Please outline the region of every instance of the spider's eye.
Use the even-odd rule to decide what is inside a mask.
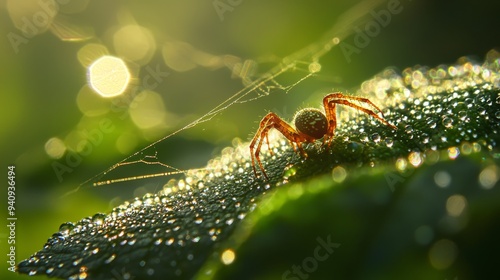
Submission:
[[[294,123],[297,130],[305,134],[314,138],[315,139],[319,139],[323,137],[327,132],[327,121],[326,117],[320,110],[316,109],[306,108],[298,111],[294,118]]]

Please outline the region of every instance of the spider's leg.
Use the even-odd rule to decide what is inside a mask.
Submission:
[[[302,146],[301,142],[296,142],[297,147],[301,155],[306,158],[308,157],[307,153],[305,152]]]
[[[323,100],[324,104],[328,103],[327,107],[335,106],[329,104],[342,104],[356,109],[362,111],[367,114],[377,119],[393,129],[398,129],[383,118],[385,118],[381,109],[368,99],[367,98],[351,96],[345,95],[341,93],[337,92],[338,93],[333,93],[326,96]],[[354,100],[365,103],[378,111],[383,116],[381,117],[376,113],[372,110],[363,107],[355,104],[348,100]]]
[[[336,93],[331,93],[324,97],[326,98],[323,99],[337,99],[354,100],[362,102],[367,104],[374,108],[382,114],[382,110],[367,98],[355,96],[345,95],[339,92],[334,92]]]
[[[255,159],[257,156],[257,161],[258,159],[259,161],[258,156],[255,155],[254,150],[254,146],[259,139],[259,134],[256,134],[252,140],[252,141],[249,147],[250,149],[250,153],[252,165],[252,167],[255,177],[258,177],[255,165]]]
[[[261,132],[259,138],[260,136],[261,141],[258,144],[257,149],[255,153],[255,157],[257,160],[258,165],[262,174],[263,174],[267,181],[269,181],[269,179],[266,173],[262,163],[260,159],[260,155],[261,147],[263,143],[263,138],[266,137],[268,132],[271,127],[265,127]],[[256,175],[255,166],[254,167],[254,172],[256,176],[258,175]]]
[[[274,113],[269,113],[261,120],[259,128],[256,133],[250,144],[250,149],[252,160],[252,165],[255,176],[257,177],[257,173],[255,165],[256,160],[260,170],[267,180],[270,180],[265,172],[263,165],[260,159],[260,152],[263,142],[267,141],[269,147],[268,134],[269,130],[272,128],[276,129],[283,134],[283,136],[291,142],[296,144],[303,155],[306,155],[301,146],[300,142],[307,140],[302,136],[291,126]],[[256,149],[253,148],[257,145]]]
[[[265,136],[266,141],[268,148],[269,151],[272,156],[273,154],[269,141],[268,133],[266,133]]]
[[[269,113],[262,119],[259,125],[259,129],[258,129],[249,146],[252,164],[252,166],[255,177],[258,177],[255,162],[256,159],[260,169],[260,170],[266,178],[268,180],[267,176],[260,160],[260,151],[262,144],[263,141],[262,136],[268,134],[266,134],[269,129],[268,124],[269,120],[273,118],[272,117],[271,113]],[[257,143],[257,148],[254,153],[254,147]]]
[[[336,112],[336,105],[335,103],[331,103],[330,104],[329,99],[332,94],[326,96],[323,100],[323,105],[328,123],[327,133],[326,134],[323,141],[323,145],[327,144],[329,147],[331,143],[335,134],[335,130],[337,125]]]
[[[253,170],[255,177],[258,177],[255,165],[255,160],[257,160],[260,164],[259,152],[260,154],[260,146],[262,141],[261,136],[262,131],[264,130],[269,119],[268,115],[266,115],[261,121],[259,125],[259,128],[253,138],[249,146],[252,165]],[[254,153],[254,147],[257,143],[258,145],[258,149]]]

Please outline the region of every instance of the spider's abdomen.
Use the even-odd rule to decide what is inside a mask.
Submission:
[[[326,117],[323,112],[317,109],[310,108],[306,108],[299,111],[295,114],[294,121],[295,126],[298,131],[315,139],[319,139],[323,137],[327,132],[328,127],[328,123]]]

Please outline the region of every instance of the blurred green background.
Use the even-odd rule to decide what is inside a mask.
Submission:
[[[107,212],[119,202],[161,187],[170,177],[105,186],[95,189],[86,188],[63,198],[63,194],[148,144],[190,123],[230,97],[243,87],[242,80],[232,74],[231,67],[248,59],[260,62],[253,78],[257,77],[270,66],[279,65],[280,59],[318,40],[335,25],[340,15],[360,1],[234,1],[199,1],[57,1],[1,0],[0,5],[0,51],[1,157],[5,167],[12,164],[16,166],[17,261],[24,259],[42,247],[47,238],[64,222],[75,221],[98,212]],[[300,106],[317,106],[322,95],[333,90],[349,91],[387,66],[393,66],[400,70],[418,64],[431,66],[453,63],[461,56],[470,55],[481,61],[488,50],[500,46],[500,37],[498,33],[500,3],[491,1],[426,1],[398,1],[402,12],[392,15],[387,26],[380,29],[360,51],[347,59],[338,46],[321,58],[322,71],[288,92],[277,90],[264,98],[232,106],[208,121],[175,135],[148,151],[150,155],[158,151],[158,160],[178,168],[185,169],[200,167],[237,137],[247,141],[255,130],[261,117],[270,109],[289,119]],[[133,113],[126,110],[113,111],[113,99],[103,99],[87,89],[87,66],[90,61],[103,53],[123,58],[134,76],[125,96],[134,97],[134,86],[141,88],[145,78],[154,69],[167,74],[154,88],[146,107],[140,107]],[[84,136],[84,132],[97,131],[102,120],[109,120],[112,127],[82,160],[59,178],[54,171],[53,162],[66,164],[65,157]],[[49,139],[59,139],[69,150],[58,160],[47,153]],[[299,65],[298,69],[279,81],[285,86],[307,75],[307,67]],[[18,28],[26,23],[26,19],[43,22],[29,37]],[[162,171],[137,164],[132,171],[138,173]],[[102,179],[131,176],[127,168]],[[7,233],[1,229],[1,244],[5,249]],[[139,32],[127,34],[125,27],[140,27]],[[372,12],[387,9],[387,2],[383,2]],[[57,7],[58,12],[51,16],[52,7]],[[354,45],[352,36],[345,41]],[[6,191],[2,191],[1,198],[5,201]]]

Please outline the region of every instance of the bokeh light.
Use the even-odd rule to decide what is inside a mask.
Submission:
[[[113,36],[113,44],[116,52],[119,56],[135,62],[141,65],[144,65],[148,63],[152,57],[156,49],[155,40],[151,32],[146,28],[136,25],[128,25],[119,29]]]
[[[327,47],[318,43],[329,28],[334,27],[342,11],[354,4],[348,1],[331,3],[323,2],[250,1],[226,11],[222,20],[211,2],[181,1],[150,1],[30,0],[4,0],[1,5],[6,17],[1,27],[8,38],[2,46],[3,81],[0,85],[5,93],[2,129],[6,162],[17,165],[19,186],[18,212],[24,223],[19,223],[19,259],[28,257],[43,244],[62,222],[73,221],[97,211],[108,212],[108,194],[114,192],[112,186],[80,191],[70,199],[54,203],[56,191],[63,193],[156,140],[168,135],[221,104],[251,82],[263,78],[269,69],[282,67],[294,59],[296,65],[249,95],[205,118],[205,122],[176,134],[140,156],[158,155],[158,161],[186,169],[200,167],[235,137],[240,137],[244,143],[256,132],[260,118],[269,110],[286,118],[303,105],[318,107],[321,96],[329,90],[345,90],[353,92],[361,83],[389,65],[396,76],[400,70],[415,64],[434,65],[453,62],[459,55],[474,54],[478,60],[499,41],[476,17],[496,20],[494,16],[484,17],[480,5],[440,5],[430,1],[407,1],[401,15],[392,15],[392,20],[368,46],[359,49],[348,63],[339,43],[353,41],[355,27],[363,29],[362,22],[353,22],[346,31],[352,35],[328,33],[334,45]],[[361,189],[349,185],[359,177],[349,166],[335,166],[325,179],[348,186],[346,196],[333,196],[327,205],[341,205],[336,211],[325,212],[326,206],[320,204],[302,208],[301,215],[289,216],[287,222],[299,219],[312,224],[310,217],[318,210],[338,218],[321,220],[310,228],[314,238],[322,228],[338,237],[345,228],[347,235],[362,241],[363,237],[355,234],[363,218],[370,220],[377,211],[368,212],[364,198],[396,202],[390,228],[380,230],[383,237],[398,229],[392,242],[377,244],[375,253],[405,247],[404,253],[412,257],[426,249],[424,258],[400,258],[401,263],[392,259],[365,262],[370,268],[375,263],[379,271],[429,268],[435,279],[454,278],[450,270],[457,268],[458,279],[463,279],[460,270],[479,272],[478,268],[490,267],[489,250],[495,239],[490,227],[497,210],[495,200],[500,171],[495,161],[489,161],[487,155],[499,153],[483,145],[478,136],[447,150],[409,151],[395,162],[396,172],[400,173],[396,193],[384,184],[380,189],[370,185],[368,194],[359,197]],[[422,72],[414,71],[414,83],[398,85],[404,89],[393,105],[409,100],[411,87],[420,90],[440,77],[460,75],[460,67],[442,66],[427,82]],[[471,114],[462,114],[458,112],[436,112],[436,124],[445,129],[460,129]],[[391,79],[376,84],[362,83],[381,100],[392,98]],[[111,121],[116,130],[94,143],[87,133],[96,130],[103,119]],[[296,60],[290,55],[306,46],[323,49],[329,53],[319,59],[307,56]],[[287,190],[287,199],[305,199],[317,189],[298,184]],[[216,263],[229,264],[246,258],[234,248],[223,250]],[[150,180],[135,180],[130,191],[135,196],[143,194]],[[55,162],[72,168],[61,181],[51,167]],[[126,167],[106,174],[102,180],[130,177]],[[400,138],[390,137],[372,143],[398,149]],[[328,263],[341,266],[347,258],[339,250]],[[121,202],[130,198],[125,187],[115,185]],[[377,168],[387,165],[389,174],[394,169],[394,160],[375,162]],[[419,110],[408,114],[398,133],[404,125],[423,114]],[[465,25],[453,20],[459,10],[469,19]],[[128,166],[138,173],[153,173],[148,169],[137,164]],[[339,111],[340,121],[352,116],[349,110]],[[290,167],[284,175],[291,177],[301,172]],[[468,170],[462,156],[477,163]],[[436,27],[453,31],[433,36]],[[368,18],[382,11],[382,6],[369,11]],[[428,135],[421,138],[427,146],[435,135]],[[484,259],[465,256],[473,250]],[[309,278],[318,278],[325,269],[321,268]],[[268,213],[279,208],[277,204],[266,207]],[[295,258],[297,263],[313,250]],[[499,64],[497,52],[492,52],[498,68]],[[366,146],[376,139],[368,135]],[[369,227],[363,234],[373,238]],[[383,112],[389,119],[396,112]],[[492,76],[495,72],[484,72],[483,77]],[[309,76],[295,86],[294,81]],[[417,26],[418,32],[406,32]],[[157,180],[169,181],[169,176]],[[459,177],[467,172],[470,177]]]
[[[58,13],[58,5],[54,0],[38,1],[29,1],[7,0],[6,4],[9,15],[16,28],[23,32],[24,35],[29,38],[47,31],[50,27]]]
[[[85,115],[91,117],[102,115],[109,111],[109,106],[106,102],[101,102],[99,95],[97,95],[86,85],[84,85],[79,92],[76,99],[78,108]]]
[[[446,269],[452,265],[457,257],[458,253],[458,249],[456,245],[453,241],[447,239],[443,239],[434,243],[429,251],[429,260],[432,266],[437,269],[441,270]]]
[[[103,97],[114,97],[123,93],[126,89],[131,79],[131,75],[127,66],[122,59],[112,56],[103,56],[91,64],[88,69],[88,79],[89,85],[92,89]]]
[[[442,188],[445,188],[449,186],[451,182],[452,179],[449,173],[445,171],[439,171],[435,173],[434,177],[434,181],[436,185]]]
[[[345,169],[341,166],[336,166],[332,171],[332,178],[335,182],[340,183],[344,181],[347,176],[347,173]]]
[[[462,215],[467,205],[467,201],[465,197],[462,195],[452,195],[447,199],[446,204],[446,209],[449,215],[455,217]]]
[[[161,97],[158,93],[151,91],[141,91],[133,100],[129,109],[130,116],[135,125],[141,129],[148,129],[153,128],[159,126],[165,125],[167,115],[163,101]]]
[[[483,189],[489,189],[493,188],[498,181],[499,179],[499,171],[498,169],[494,164],[483,169],[479,175],[479,182]]]
[[[231,249],[227,249],[222,253],[221,258],[222,263],[226,265],[229,265],[234,262],[236,256],[234,251]]]
[[[195,51],[193,47],[189,44],[184,42],[168,42],[163,45],[162,52],[165,64],[174,70],[179,72],[183,72],[188,71],[198,66],[193,60],[193,54]]]
[[[48,140],[45,144],[45,150],[48,156],[54,159],[58,159],[62,157],[66,151],[66,147],[64,143],[60,138],[54,137]]]
[[[91,43],[85,45],[78,51],[77,56],[79,61],[83,67],[88,68],[90,65],[101,57],[108,55],[109,55],[109,51],[108,51],[107,47],[101,44]]]

